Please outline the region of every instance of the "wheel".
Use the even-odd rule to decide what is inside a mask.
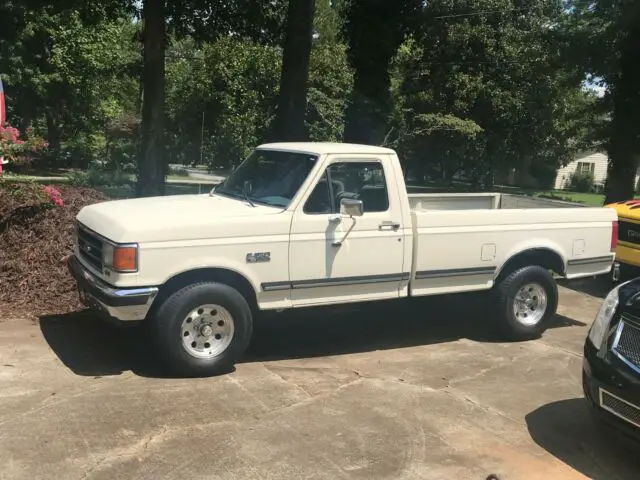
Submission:
[[[498,328],[509,338],[515,340],[525,340],[539,337],[546,327],[546,323],[556,312],[558,301],[558,295],[557,286],[552,276],[548,270],[539,266],[527,266],[518,269],[504,277],[495,287],[495,304],[498,323]]]
[[[177,291],[164,300],[150,320],[155,346],[160,356],[172,371],[182,376],[208,376],[228,372],[245,351],[251,338],[253,325],[251,310],[247,301],[238,291],[228,285],[212,282],[204,282],[187,286]]]

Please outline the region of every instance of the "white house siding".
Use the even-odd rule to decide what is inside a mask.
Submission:
[[[596,153],[574,160],[564,167],[558,170],[554,186],[556,190],[566,189],[569,185],[571,175],[577,170],[579,162],[588,165],[592,165],[592,169],[594,176],[594,183],[597,185],[604,185],[607,176],[608,158],[605,154],[600,153]]]

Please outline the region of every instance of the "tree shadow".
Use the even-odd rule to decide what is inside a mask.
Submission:
[[[613,478],[624,480],[637,480],[640,469],[640,460],[636,454],[638,448],[626,439],[599,427],[593,420],[584,399],[576,398],[546,404],[526,415],[525,420],[530,434],[534,442],[561,461],[589,478],[596,480],[609,480]]]
[[[256,318],[252,342],[241,362],[253,362],[340,355],[450,342],[465,338],[480,342],[503,342],[492,330],[485,297],[481,295],[460,295],[415,299],[408,301],[374,302],[369,304],[298,310],[281,313],[265,313]],[[121,328],[102,321],[93,311],[82,311],[63,315],[48,315],[40,318],[40,327],[44,337],[52,349],[66,366],[78,375],[91,376],[118,375],[128,370],[140,376],[170,378],[153,350],[145,327]],[[585,325],[572,319],[557,315],[548,328],[564,328]]]

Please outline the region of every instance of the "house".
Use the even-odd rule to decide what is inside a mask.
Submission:
[[[569,188],[571,175],[576,172],[592,172],[594,179],[594,185],[603,187],[606,181],[608,169],[608,156],[603,153],[593,153],[588,155],[579,157],[562,168],[558,169],[554,186],[555,190],[561,190]],[[634,185],[637,185],[640,178],[640,166],[636,173]]]
[[[568,189],[572,175],[577,172],[584,173],[592,173],[594,178],[594,184],[597,186],[604,185],[607,176],[608,164],[608,156],[603,153],[593,153],[586,156],[581,156],[558,170],[553,188],[557,190]]]

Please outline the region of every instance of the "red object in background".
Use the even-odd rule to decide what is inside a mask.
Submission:
[[[612,221],[611,243],[611,252],[615,252],[616,246],[617,248],[619,230],[619,226],[618,221],[614,221],[613,223]]]

